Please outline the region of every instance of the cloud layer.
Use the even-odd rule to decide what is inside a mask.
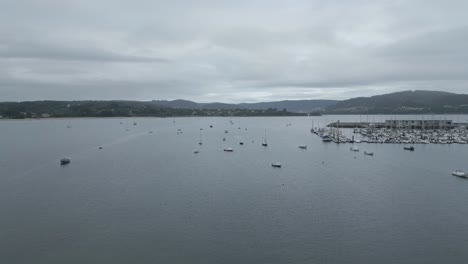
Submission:
[[[433,0],[389,1],[312,1],[308,0],[278,1],[220,1],[210,0],[192,1],[174,0],[170,1],[90,0],[6,0],[0,3],[0,101],[13,100],[70,99],[129,99],[142,100],[183,98],[204,102],[248,102],[287,99],[343,99],[411,89],[442,90],[461,93],[468,92],[468,17],[464,14],[468,7],[468,1],[439,1]]]

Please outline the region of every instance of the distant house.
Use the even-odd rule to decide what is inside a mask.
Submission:
[[[50,118],[51,117],[50,114],[44,113],[40,116],[43,118]]]

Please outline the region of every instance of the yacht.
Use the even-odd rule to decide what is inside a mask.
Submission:
[[[464,178],[467,178],[467,174],[463,171],[459,170],[457,170],[451,173],[453,174],[451,175]]]

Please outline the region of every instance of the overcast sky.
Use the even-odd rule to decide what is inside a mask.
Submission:
[[[143,100],[183,98],[200,102],[248,102],[290,99],[345,99],[358,96],[367,96],[403,90],[420,89],[468,93],[468,1],[432,0],[368,0],[302,0],[290,1],[220,0],[188,1],[170,0],[0,0],[0,101],[96,99],[120,99]]]

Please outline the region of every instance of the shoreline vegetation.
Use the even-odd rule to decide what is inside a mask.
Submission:
[[[275,108],[261,109],[203,109],[179,108],[163,107],[147,102],[125,101],[126,102],[114,101],[34,101],[30,102],[10,102],[0,103],[0,119],[25,119],[48,118],[65,118],[100,117],[193,117],[226,116],[248,117],[263,116],[307,116],[307,113],[290,112],[285,109],[279,110]]]
[[[49,101],[0,102],[0,118],[9,119],[48,118],[93,117],[182,117],[229,116],[244,117],[267,116],[306,116],[335,115],[401,115],[410,114],[415,115],[468,114],[468,94],[458,94],[436,91],[404,91],[369,97],[358,97],[342,101],[330,100],[291,100],[268,102],[234,104],[218,103],[198,103],[191,101],[181,100],[168,101],[164,100],[142,101],[115,100],[103,101],[84,100],[78,101]]]

